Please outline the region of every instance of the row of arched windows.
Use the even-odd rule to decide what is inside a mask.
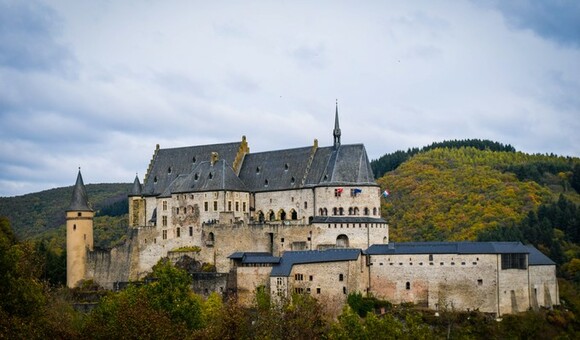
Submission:
[[[296,210],[293,209],[292,208],[288,214],[284,209],[280,209],[276,214],[273,210],[269,210],[265,215],[261,210],[257,212],[256,216],[257,216],[258,221],[262,222],[266,221],[285,220],[296,220],[298,219],[298,215]]]
[[[347,212],[349,216],[355,216],[360,215],[360,211],[358,207],[350,207],[346,209],[342,207],[335,207],[333,208],[332,209],[332,215],[339,216],[344,216],[346,211]],[[328,216],[328,209],[326,208],[320,208],[319,211],[319,215],[322,216]],[[364,207],[362,211],[363,215],[367,216],[371,214],[371,210],[367,207]],[[378,210],[375,206],[372,210],[372,215],[376,216],[378,214]]]

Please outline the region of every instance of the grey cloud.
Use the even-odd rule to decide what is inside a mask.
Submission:
[[[65,71],[66,67],[73,59],[70,51],[54,39],[58,26],[58,19],[55,13],[49,8],[34,1],[9,1],[0,3],[0,65],[24,71],[32,70],[49,71],[56,70]]]
[[[510,1],[496,1],[497,8],[504,16],[510,26],[519,29],[530,29],[541,37],[555,41],[562,45],[580,48],[580,2],[576,0],[560,0],[556,1],[544,0],[514,0]]]

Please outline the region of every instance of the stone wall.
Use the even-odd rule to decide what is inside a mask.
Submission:
[[[556,276],[556,265],[543,265],[541,266],[529,266],[529,268],[531,304],[533,308],[537,308],[542,307],[549,308],[559,304],[559,295],[558,284]]]
[[[243,306],[249,307],[255,302],[256,290],[259,287],[264,287],[266,292],[270,292],[270,274],[273,267],[236,267],[237,281],[237,292],[238,302]]]

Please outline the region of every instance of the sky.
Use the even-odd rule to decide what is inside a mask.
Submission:
[[[0,0],[0,196],[14,196],[74,184],[79,166],[86,183],[132,182],[136,173],[142,181],[157,143],[163,148],[240,141],[245,134],[252,152],[311,146],[315,138],[321,146],[331,145],[335,108],[337,100],[343,144],[363,143],[371,160],[383,154],[452,139],[489,139],[514,146],[518,151],[580,157],[580,2],[575,0],[451,1],[160,1],[151,0],[97,1],[70,0],[38,1]]]

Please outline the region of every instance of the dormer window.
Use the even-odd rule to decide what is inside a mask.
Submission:
[[[328,179],[328,175],[325,174],[324,177],[324,181],[327,181]]]
[[[170,174],[172,173],[172,169],[170,166],[167,171],[169,175]]]
[[[194,180],[197,181],[199,179],[199,175],[197,172],[194,176]]]
[[[295,179],[293,176],[291,179],[291,184],[294,185],[295,183]]]
[[[287,170],[288,172],[289,166],[289,165],[290,164],[286,163],[284,168],[286,172]]]
[[[158,181],[157,177],[155,176],[153,180],[154,183],[157,183]]]
[[[264,183],[264,186],[267,187],[268,187],[269,183],[270,182],[266,179]]]
[[[259,168],[258,166],[256,169],[256,174],[260,174],[261,170],[260,166]]]
[[[213,173],[210,172],[209,174],[209,178],[210,180],[213,179]]]
[[[196,163],[196,158],[195,155],[192,159],[192,163]]]

